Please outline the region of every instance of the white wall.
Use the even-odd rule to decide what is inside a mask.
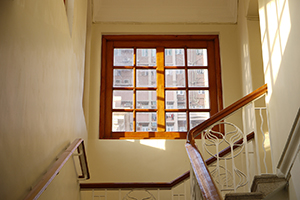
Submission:
[[[149,24],[145,23],[141,24],[127,23],[97,23],[92,25],[90,57],[89,74],[89,80],[86,80],[90,86],[89,103],[85,108],[88,109],[89,115],[88,127],[89,131],[89,145],[87,150],[91,174],[91,178],[90,182],[116,182],[147,181],[160,182],[170,181],[189,170],[189,162],[184,145],[186,140],[160,140],[163,149],[153,147],[143,144],[148,141],[152,142],[154,140],[135,140],[131,141],[121,140],[99,140],[99,102],[100,72],[101,66],[100,62],[101,48],[101,36],[105,34],[190,34],[220,34],[220,41],[222,74],[224,106],[227,106],[242,97],[240,70],[239,63],[239,53],[237,43],[237,29],[236,24],[220,25],[182,24]],[[240,125],[241,119],[237,119]]]
[[[266,83],[268,83],[269,90],[267,103],[269,108],[270,115],[271,135],[270,135],[273,148],[273,152],[275,163],[277,163],[280,157],[298,109],[300,106],[300,95],[299,91],[300,85],[300,81],[299,77],[300,71],[299,64],[300,60],[299,51],[300,41],[299,37],[300,31],[300,17],[299,13],[300,3],[298,0],[259,0],[259,10],[262,48],[263,54],[264,75]],[[299,162],[298,158],[292,170],[292,175],[289,187],[289,195],[290,199],[300,199],[300,180],[299,175],[300,173]]]
[[[86,139],[87,135],[82,106],[83,89],[86,24],[86,1],[75,1],[72,37],[70,33],[67,17],[63,1],[46,0],[42,1],[32,0],[0,1],[0,106],[0,169],[1,173],[0,188],[1,199],[23,199],[30,189],[46,171],[55,158],[70,142],[79,137]],[[76,199],[80,197],[73,164],[69,161],[61,174],[55,180],[56,184],[51,184],[47,192],[41,199]]]

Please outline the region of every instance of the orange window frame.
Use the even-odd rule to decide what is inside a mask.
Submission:
[[[100,112],[99,135],[99,139],[181,139],[185,139],[189,128],[189,111],[195,111],[188,108],[184,109],[165,109],[165,86],[164,73],[165,69],[185,69],[185,73],[187,74],[187,60],[184,67],[168,66],[164,66],[164,52],[164,48],[181,48],[185,50],[185,56],[187,52],[187,48],[203,48],[207,49],[208,63],[206,67],[197,67],[197,69],[207,68],[208,70],[209,87],[204,88],[209,91],[210,107],[209,109],[201,109],[195,110],[201,112],[209,112],[211,116],[219,111],[223,108],[222,94],[221,73],[219,46],[219,40],[218,35],[154,35],[150,36],[142,35],[104,35],[102,38],[101,72],[100,101]],[[144,67],[144,69],[156,69],[157,79],[157,87],[153,88],[143,88],[146,89],[161,91],[157,93],[157,109],[139,109],[139,112],[143,111],[146,112],[152,111],[157,112],[157,131],[153,132],[112,132],[112,111],[125,111],[121,109],[113,109],[112,103],[113,103],[113,57],[114,48],[134,48],[134,64],[136,59],[135,54],[137,48],[156,48],[157,63],[155,67]],[[187,131],[178,131],[166,132],[165,111],[182,111],[186,112],[187,122]],[[190,90],[186,81],[185,89],[187,94]],[[126,111],[136,112],[135,107]],[[134,67],[128,67],[124,66],[124,68],[139,68],[134,65]],[[133,120],[133,127],[135,127],[135,117]],[[135,104],[135,93],[133,99],[133,104]],[[168,88],[168,90],[177,89],[179,88]],[[128,88],[135,90],[135,85],[133,88]],[[133,76],[135,78],[135,70]]]

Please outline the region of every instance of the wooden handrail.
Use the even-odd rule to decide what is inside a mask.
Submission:
[[[267,84],[266,84],[249,94],[227,107],[219,112],[215,114],[205,121],[200,124],[189,131],[187,138],[186,148],[191,164],[193,170],[195,174],[195,177],[198,183],[202,195],[204,199],[209,200],[214,200],[223,199],[213,180],[205,162],[204,161],[202,156],[195,143],[194,134],[201,133],[209,127],[235,112],[244,106],[260,97],[267,92]]]
[[[186,149],[191,163],[191,167],[192,167],[194,173],[201,191],[202,197],[206,200],[221,200],[223,199],[221,195],[221,194],[217,188],[209,171],[205,162],[204,161],[202,156],[198,149],[195,145],[195,143],[189,144],[191,143],[186,143]]]
[[[84,150],[84,146],[83,139],[77,139],[71,144],[70,144],[68,148],[64,151],[47,172],[24,199],[25,200],[35,200],[39,198],[39,197],[44,191],[52,181],[59,172],[64,165],[72,155],[75,151],[77,148],[78,150],[81,145],[82,151],[79,157],[82,168],[84,164],[86,169],[82,169],[83,173],[85,173],[86,179],[90,178],[88,167],[87,168],[86,155]]]
[[[194,134],[196,134],[201,132],[215,123],[223,119],[231,114],[235,112],[244,106],[258,98],[267,92],[267,84],[265,84],[251,93],[245,96],[239,100],[222,110],[212,116],[208,119],[203,122],[190,130],[187,137],[187,142],[189,143],[193,142],[194,144]]]
[[[190,176],[190,171],[187,171],[187,172],[183,174],[175,179],[169,182],[144,182],[138,183],[140,182],[110,183],[80,183],[80,188],[83,189],[98,189],[102,188],[109,189],[118,189],[120,188],[125,189],[142,188],[146,188],[150,189],[159,188],[162,190],[169,190],[183,181],[189,178]],[[228,147],[219,152],[219,157],[223,157],[230,153],[232,148]],[[208,166],[213,163],[217,160],[216,155],[215,155],[206,160],[205,162]],[[238,148],[239,146],[238,145],[243,143],[243,138],[234,143],[233,148],[234,149]],[[247,141],[248,141],[254,138],[254,132],[253,132],[247,135]]]

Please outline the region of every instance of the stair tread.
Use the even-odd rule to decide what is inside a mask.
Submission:
[[[238,200],[243,199],[252,200],[252,199],[254,200],[263,199],[264,196],[263,193],[257,192],[245,192],[243,193],[229,193],[225,195],[225,200]]]
[[[267,195],[277,188],[280,187],[284,186],[287,182],[287,180],[286,179],[282,177],[278,177],[277,175],[272,174],[269,174],[265,175],[255,176],[251,187],[251,191],[254,192],[263,192],[265,196]]]

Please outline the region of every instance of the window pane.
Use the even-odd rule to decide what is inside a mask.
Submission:
[[[134,50],[131,48],[124,48],[122,49],[114,49],[114,66],[133,66],[133,60]]]
[[[190,90],[189,93],[189,108],[192,109],[208,109],[210,107],[209,104],[209,94],[208,90]]]
[[[208,71],[207,69],[203,69],[191,70],[189,68],[188,73],[188,83],[189,87],[208,87]]]
[[[184,90],[168,90],[170,91],[166,91],[165,97],[166,101],[165,106],[166,109],[185,109],[186,107],[186,91]]]
[[[166,130],[167,132],[174,131],[186,131],[187,129],[187,124],[186,113],[184,112],[166,112]]]
[[[137,49],[137,66],[155,66],[156,64],[156,49]]]
[[[168,87],[185,87],[185,70],[167,70],[166,68],[165,73],[165,86]]]
[[[136,94],[136,99],[137,103],[136,104],[136,108],[145,109],[156,109],[156,100],[157,98],[156,91],[144,90],[142,91],[137,91]]]
[[[112,115],[112,119],[113,123],[112,127],[112,131],[133,131],[133,113],[131,112],[113,112]]]
[[[148,70],[137,70],[136,76],[137,80],[137,87],[156,87],[156,70],[150,70],[146,69]]]
[[[207,66],[207,49],[187,49],[188,59],[188,66]]]
[[[131,69],[114,69],[113,78],[114,87],[133,87],[133,70]]]
[[[165,49],[165,66],[185,66],[185,60],[184,53],[184,49]]]
[[[132,109],[133,107],[133,91],[123,90],[114,90],[113,93],[113,108],[116,109],[123,109],[127,108],[128,109]]]
[[[204,121],[210,117],[210,116],[209,112],[190,112],[190,129],[191,129]]]
[[[136,131],[157,131],[157,116],[156,112],[137,112],[136,115]]]

